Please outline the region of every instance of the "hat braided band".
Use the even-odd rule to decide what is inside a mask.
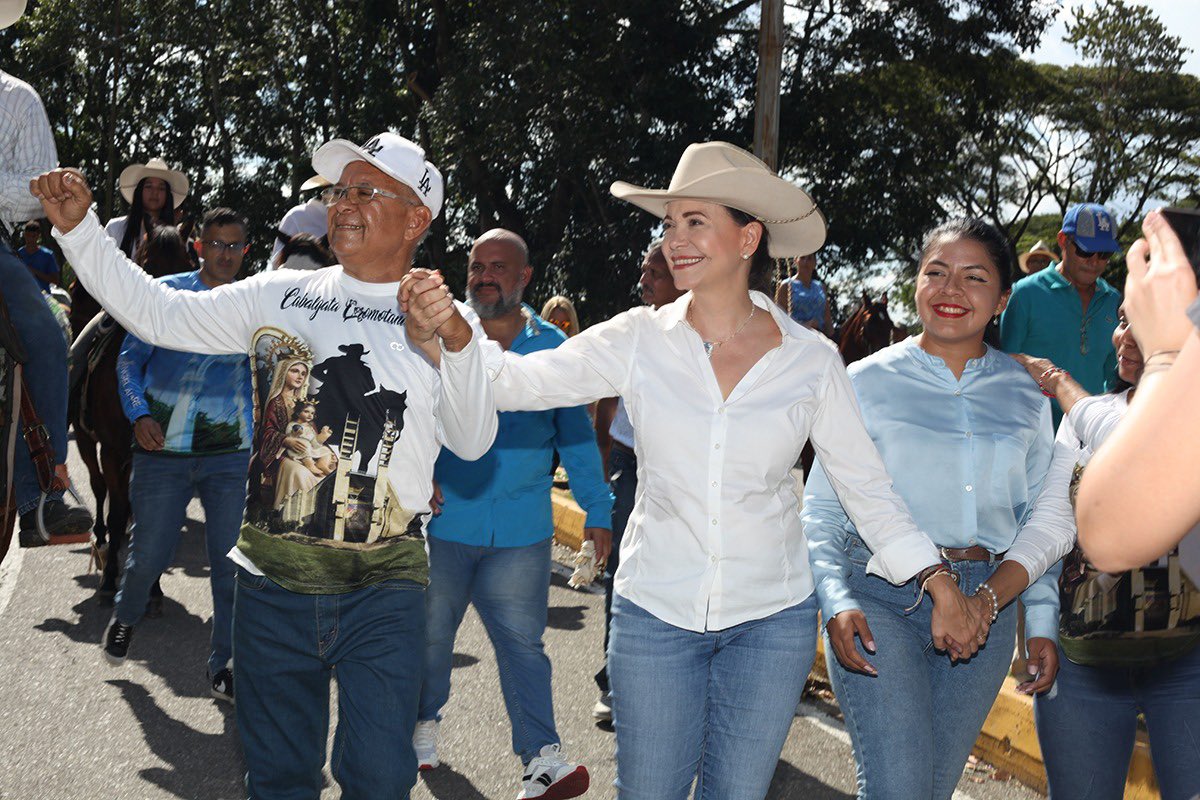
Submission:
[[[796,217],[781,219],[768,219],[756,216],[755,219],[760,222],[766,224],[786,224],[804,220],[818,210],[816,204],[805,213]]]

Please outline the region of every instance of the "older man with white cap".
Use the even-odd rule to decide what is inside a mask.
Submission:
[[[248,768],[247,787],[255,800],[320,796],[328,725],[329,678],[334,667],[338,674],[339,714],[331,768],[346,798],[407,798],[417,772],[411,739],[416,719],[424,634],[424,592],[428,571],[423,535],[435,460],[443,444],[465,460],[479,458],[493,443],[497,425],[494,402],[481,357],[482,329],[465,305],[472,332],[446,345],[436,370],[407,337],[397,295],[400,280],[411,268],[414,251],[443,204],[443,179],[418,146],[397,134],[381,133],[360,146],[345,140],[329,141],[313,154],[313,167],[332,184],[325,191],[332,246],[341,264],[312,272],[278,270],[206,292],[179,292],[153,281],[119,252],[89,209],[92,194],[78,172],[56,169],[31,184],[80,278],[115,317],[137,336],[160,347],[208,353],[251,353],[256,419],[246,515],[238,545],[228,554],[237,564],[234,642],[238,721]],[[114,621],[107,633],[108,644],[119,646],[124,626]]]

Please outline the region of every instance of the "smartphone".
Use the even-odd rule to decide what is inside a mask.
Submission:
[[[1179,238],[1188,259],[1200,284],[1200,209],[1171,207],[1162,209],[1162,214]]]

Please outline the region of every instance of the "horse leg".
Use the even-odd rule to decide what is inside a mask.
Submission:
[[[92,558],[98,572],[103,572],[107,554],[107,527],[104,514],[107,489],[98,458],[97,442],[76,425],[75,429],[77,450],[88,471],[89,483],[95,502],[95,509],[93,531]]]
[[[130,515],[128,492],[128,477],[122,478],[122,464],[102,447],[101,458],[108,496],[108,516],[107,520],[108,536],[107,557],[103,572],[99,593],[102,599],[111,601],[119,586],[120,573],[123,568],[124,548]],[[127,477],[128,465],[123,468]]]

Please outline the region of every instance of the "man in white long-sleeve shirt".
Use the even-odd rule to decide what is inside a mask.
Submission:
[[[90,292],[134,335],[157,346],[200,353],[250,353],[254,384],[255,424],[245,522],[231,557],[238,565],[233,638],[238,720],[248,767],[248,793],[257,800],[320,795],[327,733],[329,676],[337,667],[340,718],[332,756],[333,773],[347,798],[406,798],[417,774],[411,739],[415,725],[424,639],[424,591],[428,573],[423,536],[434,463],[443,443],[463,459],[476,459],[491,447],[497,427],[494,400],[480,355],[482,331],[472,313],[473,336],[446,344],[439,371],[409,342],[397,296],[400,278],[410,270],[415,249],[442,205],[442,177],[415,143],[385,132],[359,146],[341,139],[324,144],[312,157],[315,170],[335,184],[326,190],[332,243],[341,265],[312,272],[275,271],[206,292],[173,291],[130,264],[88,210],[91,195],[80,175],[61,170],[42,176],[34,185],[64,250]],[[115,622],[107,633],[110,647],[124,627]]]

